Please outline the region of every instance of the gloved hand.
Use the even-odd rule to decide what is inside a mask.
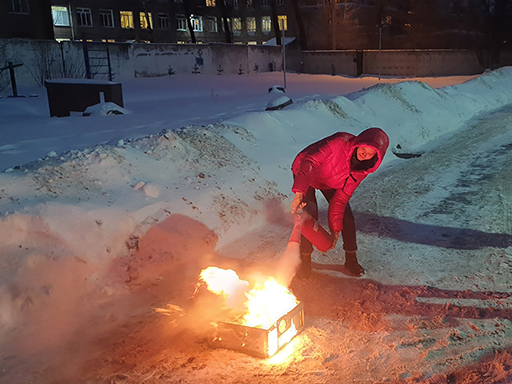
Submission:
[[[295,214],[303,209],[306,205],[306,203],[302,201],[303,199],[303,194],[300,192],[296,192],[293,200],[291,206],[291,213],[294,214]]]
[[[339,238],[339,233],[336,233],[331,235],[333,239],[332,245],[331,245],[330,249],[334,249],[336,245]]]

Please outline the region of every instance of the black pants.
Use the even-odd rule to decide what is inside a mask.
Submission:
[[[344,215],[343,224],[343,228],[341,232],[343,241],[343,248],[345,251],[354,252],[357,250],[355,220],[349,204],[347,203]],[[318,206],[316,198],[316,190],[310,186],[302,201],[308,204],[303,209],[318,221]],[[301,254],[311,254],[313,250],[313,244],[302,235],[300,248]],[[334,189],[330,189],[326,190],[320,190],[329,203],[334,195],[335,191]]]

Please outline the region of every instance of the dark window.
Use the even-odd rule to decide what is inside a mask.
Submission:
[[[83,26],[92,27],[92,19],[91,10],[88,8],[77,8],[77,21],[79,26]]]
[[[12,0],[12,13],[17,13],[28,14],[29,12],[28,0]]]
[[[113,12],[112,10],[104,9],[100,9],[100,14],[102,22],[102,27],[109,28],[113,28],[114,26]]]
[[[159,24],[159,28],[163,30],[167,30],[170,29],[170,20],[169,15],[164,13],[160,13],[159,15],[158,13]]]

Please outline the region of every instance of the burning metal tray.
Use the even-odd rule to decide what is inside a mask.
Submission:
[[[304,328],[304,305],[300,302],[296,307],[279,319],[267,329],[253,327],[242,325],[238,322],[218,322],[217,327],[210,341],[210,346],[216,348],[224,348],[239,351],[253,356],[265,358],[271,357],[292,340],[294,336],[301,332]]]

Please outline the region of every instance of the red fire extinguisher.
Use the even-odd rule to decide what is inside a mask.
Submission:
[[[330,249],[333,239],[331,235],[310,215],[306,212],[301,213],[302,219],[301,233],[305,237],[321,252],[325,252]]]

